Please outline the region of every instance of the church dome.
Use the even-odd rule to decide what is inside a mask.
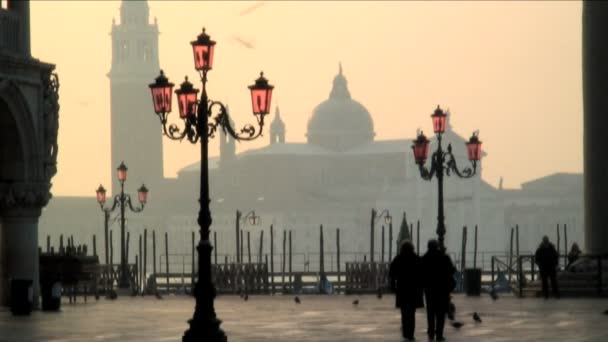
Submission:
[[[342,68],[340,64],[339,74],[335,76],[329,99],[321,103],[314,109],[311,117],[308,123],[308,130],[307,134],[308,142],[319,145],[332,150],[346,150],[373,141],[374,136],[373,121],[367,109],[360,103],[352,99],[347,86],[347,81],[342,72]]]

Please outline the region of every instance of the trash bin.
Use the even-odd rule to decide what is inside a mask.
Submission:
[[[11,312],[15,315],[28,315],[32,312],[33,298],[33,289],[32,285],[33,281],[28,279],[12,279],[10,283],[10,296]]]
[[[42,309],[44,311],[59,311],[61,304],[61,283],[58,281],[45,281],[41,283]]]
[[[479,296],[481,292],[481,269],[475,268],[465,269],[464,278],[464,289],[465,293],[469,296]]]

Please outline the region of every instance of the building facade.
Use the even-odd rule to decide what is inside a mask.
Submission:
[[[55,175],[58,149],[57,142],[59,106],[58,101],[59,80],[54,72],[54,65],[42,62],[32,57],[30,51],[30,26],[29,1],[10,1],[6,7],[0,2],[0,53],[0,305],[7,305],[10,279],[32,280],[35,303],[39,291],[38,280],[38,222],[42,209],[50,199],[51,178]]]

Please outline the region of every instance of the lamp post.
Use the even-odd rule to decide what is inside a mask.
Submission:
[[[253,210],[249,212],[243,217],[242,218],[243,222],[247,222],[252,226],[256,226],[260,224],[260,216],[256,214]]]
[[[453,171],[459,178],[472,178],[476,173],[476,166],[481,157],[481,142],[478,137],[478,132],[474,132],[466,144],[469,159],[472,165],[460,171],[457,166],[450,143],[445,152],[442,148],[442,136],[445,131],[447,115],[438,105],[431,117],[433,122],[434,131],[437,137],[437,147],[436,151],[432,153],[430,170],[424,166],[429,150],[429,141],[421,130],[416,138],[413,142],[412,148],[416,163],[419,167],[420,173],[424,180],[430,180],[435,176],[437,177],[438,189],[438,218],[437,229],[438,241],[441,249],[445,251],[444,240],[444,236],[446,232],[443,199],[443,182],[444,172],[448,177]]]
[[[155,111],[160,120],[164,135],[173,140],[181,140],[185,138],[193,144],[200,142],[200,154],[201,161],[198,223],[200,228],[200,240],[197,247],[198,257],[198,280],[195,286],[196,307],[193,317],[189,322],[190,327],[184,334],[182,341],[226,341],[227,337],[220,327],[221,321],[217,318],[214,307],[215,290],[211,277],[211,254],[213,248],[209,240],[211,222],[208,168],[208,141],[220,129],[240,141],[252,141],[261,135],[264,123],[264,118],[269,112],[273,87],[262,74],[250,87],[253,111],[258,127],[248,124],[239,131],[232,127],[226,106],[218,101],[210,100],[206,94],[207,72],[212,69],[214,49],[216,42],[210,39],[203,27],[203,31],[192,44],[195,68],[199,73],[202,84],[202,91],[199,101],[197,98],[198,90],[186,79],[176,91],[180,117],[184,122],[184,127],[180,128],[175,124],[168,124],[167,119],[171,111],[172,89],[174,84],[169,82],[162,70],[150,87]]]
[[[136,208],[132,206],[130,194],[124,194],[124,183],[127,178],[127,173],[128,169],[122,161],[120,165],[117,169],[117,174],[121,187],[121,193],[114,196],[114,201],[111,207],[104,207],[106,200],[106,190],[101,184],[96,191],[97,200],[100,205],[101,209],[104,213],[104,225],[106,242],[108,238],[108,223],[110,214],[120,205],[120,217],[121,239],[121,258],[119,275],[118,288],[124,289],[129,288],[130,284],[128,273],[128,261],[126,257],[125,234],[125,211],[126,205],[132,212],[137,213],[142,211],[147,201],[148,190],[143,183],[138,190],[138,199],[141,206]],[[108,247],[106,243],[106,264],[108,264]]]

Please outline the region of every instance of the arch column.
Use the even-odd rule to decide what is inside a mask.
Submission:
[[[590,253],[608,253],[608,190],[608,154],[606,148],[608,144],[608,135],[605,131],[608,127],[608,66],[608,3],[601,1],[584,1],[583,6],[583,86],[584,108],[584,164],[585,250]]]
[[[8,290],[11,279],[25,279],[32,280],[33,288],[33,300],[34,308],[38,308],[39,286],[39,265],[38,242],[38,220],[41,210],[40,208],[22,209],[24,208],[15,208],[1,211],[1,236],[4,274],[0,281],[4,282],[0,286],[3,295],[0,299],[3,301],[0,305],[9,305],[8,300]]]

